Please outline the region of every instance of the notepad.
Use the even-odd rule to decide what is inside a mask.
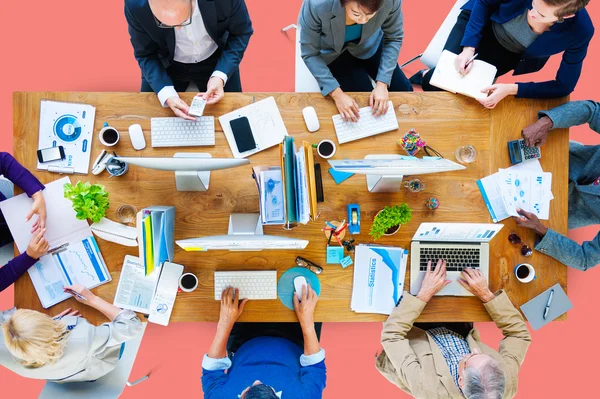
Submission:
[[[529,322],[534,330],[538,330],[545,325],[565,313],[573,307],[571,302],[564,291],[558,283],[542,293],[520,307],[521,310]],[[544,312],[551,290],[554,290],[553,298],[546,319],[543,318]]]
[[[429,84],[447,91],[460,94],[477,99],[482,99],[487,97],[487,93],[482,93],[481,90],[493,84],[497,71],[495,66],[480,60],[474,59],[472,68],[467,75],[462,75],[456,70],[455,61],[457,55],[445,49],[441,55]]]

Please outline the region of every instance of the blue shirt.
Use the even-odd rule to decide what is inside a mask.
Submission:
[[[296,344],[286,339],[274,337],[259,337],[251,340],[242,345],[235,354],[232,361],[227,358],[219,359],[212,359],[205,355],[203,362],[202,388],[206,399],[236,398],[248,387],[258,379],[264,384],[272,387],[282,399],[309,398],[314,399],[321,398],[326,384],[326,377],[325,354],[324,350],[310,356],[303,355],[303,350]]]
[[[360,39],[360,38],[362,34],[362,25],[360,24],[354,24],[352,25],[347,25],[345,29],[345,35],[344,42],[348,42]]]
[[[427,333],[437,345],[447,363],[456,385],[460,389],[458,382],[458,364],[463,357],[471,352],[467,341],[459,334],[444,327],[440,327],[427,330]]]

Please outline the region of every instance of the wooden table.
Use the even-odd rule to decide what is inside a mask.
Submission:
[[[353,268],[325,264],[324,221],[346,219],[346,204],[357,203],[361,206],[361,234],[354,237],[358,243],[373,242],[368,234],[374,216],[383,206],[406,202],[413,210],[413,219],[394,236],[381,238],[377,243],[410,248],[411,238],[421,222],[492,222],[476,184],[477,180],[509,165],[506,141],[519,138],[522,128],[535,121],[537,111],[561,104],[564,100],[524,100],[507,98],[493,111],[486,110],[472,99],[447,93],[391,93],[400,127],[399,131],[390,132],[339,146],[334,159],[359,159],[370,153],[402,153],[396,142],[408,129],[415,128],[429,144],[451,160],[458,145],[473,144],[478,152],[477,160],[465,170],[421,176],[427,189],[417,194],[407,192],[370,194],[367,190],[365,177],[357,175],[337,186],[328,172],[328,164],[315,155],[323,171],[325,202],[319,204],[320,219],[287,232],[280,226],[265,226],[264,233],[311,240],[306,250],[247,252],[210,251],[206,252],[185,252],[176,246],[174,261],[199,277],[199,287],[194,293],[179,293],[170,321],[218,321],[220,303],[214,300],[213,275],[214,270],[262,270],[277,269],[279,275],[294,265],[295,256],[299,254],[325,267],[321,275],[322,293],[315,315],[317,321],[383,321],[387,316],[355,313],[349,309],[352,288]],[[122,204],[133,204],[139,209],[153,205],[176,205],[175,239],[227,234],[229,214],[236,212],[258,212],[258,194],[250,166],[212,172],[210,186],[207,192],[176,192],[174,172],[163,172],[131,166],[125,176],[109,179],[108,173],[71,176],[71,181],[89,181],[105,185],[110,194],[110,207],[106,216],[116,221],[116,211]],[[58,175],[36,170],[36,153],[38,134],[40,100],[46,99],[96,105],[95,133],[107,122],[121,132],[121,141],[113,148],[121,156],[171,156],[177,151],[208,152],[214,157],[233,157],[220,126],[216,123],[216,146],[199,148],[151,148],[150,117],[171,116],[171,110],[161,107],[153,93],[27,93],[14,93],[14,156],[44,183],[58,179]],[[505,227],[490,245],[490,289],[505,289],[515,305],[519,306],[557,282],[567,290],[567,267],[537,251],[529,258],[522,257],[518,247],[510,244],[506,238],[513,229],[532,247],[535,240],[534,232],[518,227],[510,219],[503,222]],[[275,93],[228,94],[218,105],[206,108],[206,115],[218,116],[269,96],[275,97],[289,133],[299,142],[306,140],[315,143],[324,138],[336,139],[330,116],[337,113],[333,102],[317,94]],[[552,133],[543,149],[542,167],[553,173],[550,227],[560,233],[567,234],[568,131],[564,129]],[[479,300],[473,297],[436,297],[427,306],[418,321],[487,321],[491,319]],[[112,282],[97,288],[95,292],[109,302],[113,301],[124,256],[137,254],[137,248],[125,247],[98,239],[99,246],[113,278]],[[295,315],[277,300],[249,302],[241,321],[295,321]],[[43,311],[29,277],[24,275],[16,284],[15,306]],[[513,266],[526,261],[536,266],[538,278],[529,284],[520,284],[513,275]],[[44,312],[53,315],[68,307],[77,308],[94,323],[104,320],[103,316],[71,299]],[[140,152],[132,148],[127,131],[132,123],[141,123],[148,147]],[[306,129],[300,109],[310,105],[314,106],[320,119],[321,129],[312,135]],[[253,165],[278,165],[278,150],[276,146],[249,157]],[[442,206],[434,212],[426,210],[425,201],[430,196],[438,197]],[[368,106],[368,93],[355,93],[354,97],[360,106]],[[103,148],[98,139],[93,137],[92,163]],[[189,102],[194,94],[185,93],[181,96]],[[408,290],[409,276],[407,272],[406,285]]]

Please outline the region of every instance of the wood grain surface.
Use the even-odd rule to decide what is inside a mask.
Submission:
[[[447,158],[454,160],[454,152],[459,145],[472,144],[477,150],[477,160],[462,171],[420,176],[427,189],[417,194],[407,192],[370,194],[364,176],[356,175],[337,186],[327,171],[329,165],[315,154],[323,173],[325,202],[318,204],[320,219],[287,232],[280,226],[264,226],[265,234],[304,238],[311,241],[305,250],[246,252],[211,251],[207,252],[186,252],[176,246],[174,262],[184,265],[185,271],[195,273],[200,281],[195,292],[178,294],[171,321],[218,321],[220,303],[214,300],[213,275],[214,270],[277,270],[279,275],[294,265],[295,256],[300,255],[324,267],[321,275],[322,293],[315,315],[316,321],[384,321],[386,316],[350,312],[353,268],[326,264],[324,235],[321,231],[325,221],[346,219],[346,204],[357,203],[361,206],[361,234],[353,236],[359,244],[373,242],[368,234],[374,215],[384,206],[406,202],[413,210],[413,219],[394,236],[381,238],[376,243],[410,248],[411,238],[421,222],[492,222],[476,184],[477,180],[509,165],[506,141],[519,138],[522,128],[536,120],[537,111],[561,104],[566,100],[528,100],[507,98],[490,112],[471,99],[448,93],[390,93],[399,123],[399,130],[339,146],[334,159],[360,159],[369,154],[402,154],[397,141],[408,129],[415,128],[428,143]],[[14,153],[16,158],[44,183],[56,180],[60,175],[36,170],[40,99],[91,104],[97,107],[91,163],[102,150],[97,134],[105,121],[120,131],[122,139],[113,149],[120,155],[142,157],[171,156],[176,152],[208,152],[214,157],[233,157],[216,117],[271,95],[275,97],[289,133],[299,142],[305,140],[315,143],[324,138],[336,139],[331,116],[337,113],[334,103],[318,94],[278,93],[228,93],[221,103],[206,108],[205,115],[215,115],[216,145],[208,147],[151,148],[150,117],[172,116],[169,108],[162,108],[153,93],[86,93],[16,92],[13,97]],[[278,165],[278,148],[274,147],[249,157],[252,165],[212,172],[209,191],[201,192],[176,192],[174,173],[147,169],[132,166],[124,176],[109,179],[109,174],[70,175],[71,181],[88,181],[105,185],[109,193],[110,206],[106,217],[116,221],[116,211],[122,204],[133,204],[138,210],[151,205],[176,205],[175,239],[226,234],[229,215],[236,212],[258,212],[258,192],[250,168],[257,165]],[[500,234],[491,242],[490,286],[492,290],[505,289],[515,305],[519,306],[557,282],[567,289],[567,271],[565,266],[539,252],[526,259],[506,239],[510,231],[516,231],[531,247],[536,239],[533,232],[515,226],[513,220],[506,220]],[[559,233],[567,234],[568,129],[552,132],[543,150],[541,162],[544,170],[553,172],[551,214],[547,225]],[[418,321],[487,321],[491,318],[477,298],[435,297],[427,306]],[[79,309],[91,322],[105,321],[104,316],[72,299],[44,311],[29,278],[26,274],[16,282],[15,306],[56,314],[68,307]],[[137,248],[124,247],[98,238],[99,246],[113,278],[112,282],[99,287],[94,291],[112,304],[118,283],[124,255],[137,255]],[[277,300],[249,302],[240,321],[295,321],[295,315]],[[514,266],[525,261],[536,266],[538,278],[529,284],[520,284],[513,275]],[[143,128],[147,146],[142,152],[132,149],[127,127],[138,122]],[[316,108],[321,126],[320,130],[311,134],[306,130],[301,110],[310,104]],[[425,202],[429,196],[437,197],[442,205],[434,212],[426,210]],[[352,93],[360,107],[368,105],[368,93]],[[194,93],[181,93],[189,104]],[[406,288],[409,283],[409,270],[406,276]]]

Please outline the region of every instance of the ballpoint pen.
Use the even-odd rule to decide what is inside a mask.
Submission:
[[[473,62],[478,55],[478,53],[477,53],[472,56],[474,57],[472,57],[466,62],[465,67],[466,68],[469,64]]]
[[[87,301],[87,299],[78,293],[74,291],[69,289],[65,289],[65,293],[66,292],[82,300],[83,301]]]
[[[543,315],[543,319],[545,320],[546,319],[549,312],[550,306],[552,302],[553,298],[554,290],[553,288],[550,292],[549,297],[547,301]]]

